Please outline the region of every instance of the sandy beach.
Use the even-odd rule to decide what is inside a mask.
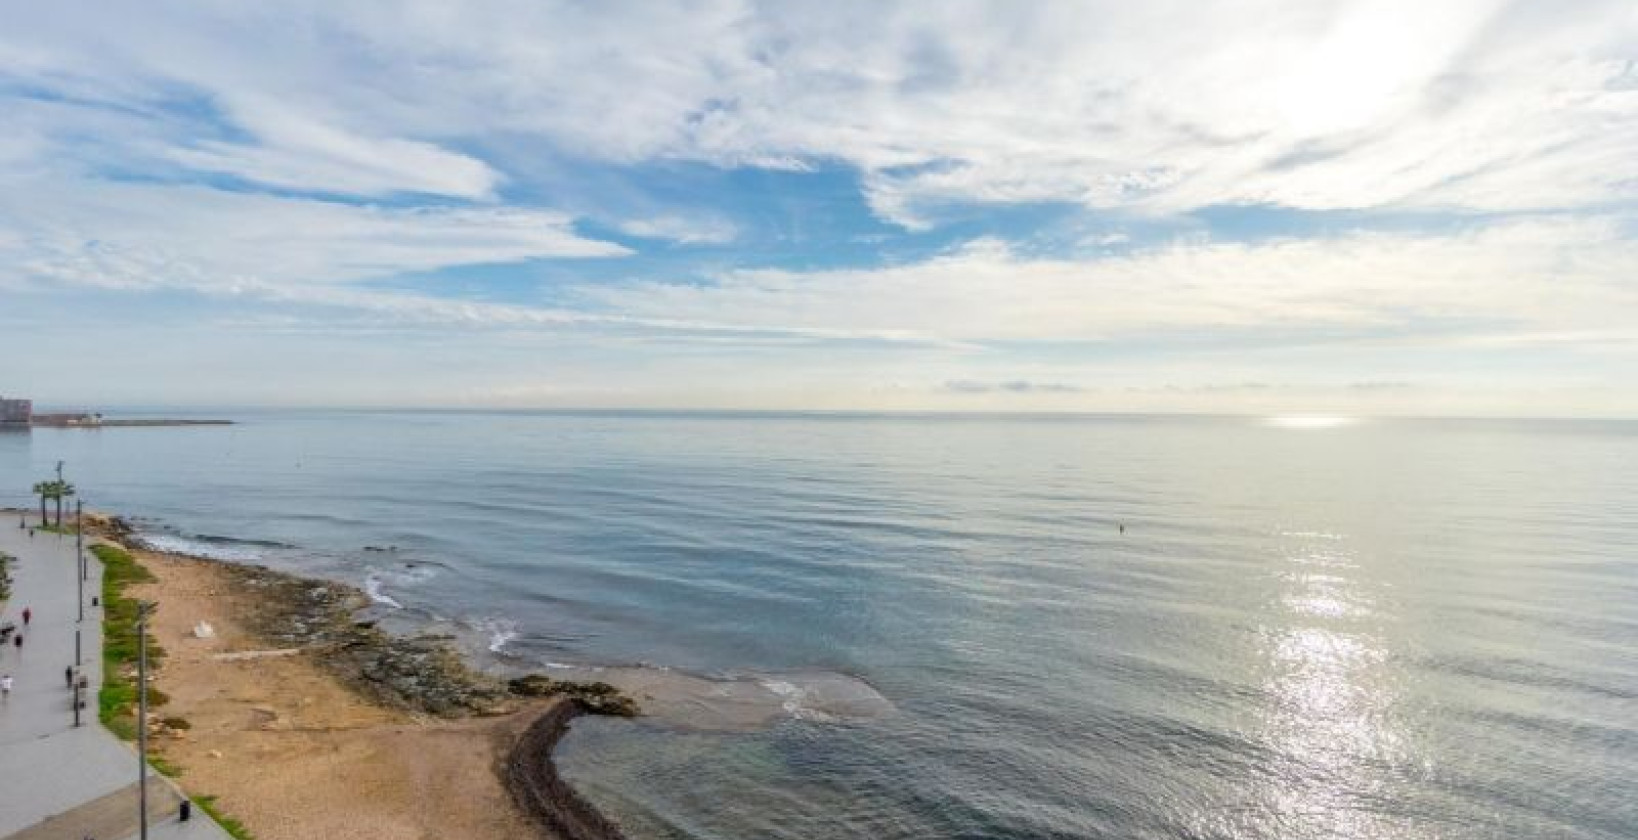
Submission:
[[[171,699],[157,710],[160,717],[186,719],[189,729],[166,732],[154,741],[158,755],[184,769],[179,781],[193,795],[217,795],[219,806],[265,840],[428,838],[518,838],[544,835],[514,805],[495,769],[520,732],[556,699],[536,701],[509,715],[449,720],[388,708],[362,697],[305,654],[237,657],[222,655],[276,649],[246,627],[239,617],[253,611],[252,595],[236,588],[233,575],[217,562],[142,551],[132,552],[159,580],[130,588],[130,594],[161,603],[152,631],[167,654],[154,684]],[[196,638],[193,631],[201,620],[213,626],[214,638]]]

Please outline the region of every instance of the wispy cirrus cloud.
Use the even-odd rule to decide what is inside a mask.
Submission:
[[[672,6],[533,0],[214,6],[162,0],[87,8],[33,3],[9,11],[0,44],[0,288],[9,322],[27,327],[64,300],[76,311],[159,300],[262,342],[244,358],[277,366],[315,355],[271,350],[331,329],[367,349],[388,336],[463,338],[471,359],[494,353],[495,395],[682,394],[730,380],[783,391],[781,406],[822,392],[980,404],[1067,404],[1181,382],[1166,398],[1213,400],[1225,392],[1185,383],[1296,382],[1270,400],[1319,383],[1354,397],[1423,399],[1439,390],[1430,368],[1499,389],[1559,381],[1594,390],[1638,376],[1632,277],[1638,214],[1638,12],[1613,0],[1564,7],[1485,0],[1322,0],[1312,3],[1097,2],[771,5],[715,0]],[[548,355],[514,348],[539,341],[579,368],[538,385]],[[1347,387],[1415,378],[1416,389]]]
[[[708,216],[700,218],[686,218],[678,216],[661,216],[656,218],[630,220],[620,224],[618,229],[629,235],[646,238],[667,240],[686,245],[703,244],[720,245],[732,242],[738,234],[737,228],[730,222],[723,219]]]
[[[208,140],[168,151],[169,158],[179,164],[199,171],[232,175],[263,185],[315,192],[363,196],[381,196],[399,193],[417,193],[478,200],[492,199],[502,176],[481,160],[438,147],[431,143],[388,136],[370,137],[317,121],[305,114],[265,102],[238,104],[230,113],[236,125],[253,133],[255,140],[237,142]]]
[[[1319,237],[1253,243],[1181,241],[1105,257],[1065,258],[1019,255],[1002,241],[980,240],[926,261],[886,267],[827,271],[748,270],[727,272],[709,284],[645,283],[585,291],[604,305],[635,315],[707,320],[740,327],[892,330],[955,341],[1021,342],[1042,341],[1116,342],[1169,335],[1182,342],[1223,334],[1329,337],[1341,341],[1377,334],[1405,341],[1442,341],[1459,334],[1515,333],[1567,329],[1616,329],[1638,306],[1638,291],[1628,279],[1638,261],[1638,244],[1625,236],[1620,218],[1576,220],[1546,218],[1477,225],[1439,234],[1357,231]]]
[[[1631,62],[1638,22],[1625,4],[1589,1],[1570,15],[1546,6],[1484,0],[1223,4],[947,3],[934,8],[844,1],[820,8],[751,7],[729,0],[670,9],[486,0],[453,12],[439,4],[284,4],[277,14],[166,3],[104,8],[106,26],[89,29],[67,11],[41,5],[18,11],[0,50],[21,83],[63,95],[118,92],[119,108],[158,103],[182,90],[218,109],[238,137],[178,145],[178,162],[286,187],[380,195],[394,190],[487,197],[500,176],[475,157],[457,149],[496,134],[529,136],[578,156],[608,161],[695,160],[726,167],[791,167],[841,159],[865,173],[872,205],[889,218],[920,226],[945,202],[1063,201],[1164,212],[1245,201],[1315,209],[1397,206],[1494,211],[1597,206],[1635,197],[1621,162],[1638,157],[1638,90]]]
[[[113,288],[183,288],[210,292],[326,286],[457,266],[517,262],[546,258],[597,258],[629,253],[623,246],[581,237],[563,213],[515,208],[383,207],[236,192],[201,186],[82,182],[62,191],[63,182],[7,181],[0,195],[0,253],[14,278]]]

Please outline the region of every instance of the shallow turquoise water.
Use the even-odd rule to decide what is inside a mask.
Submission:
[[[1190,418],[247,412],[230,428],[46,430],[0,436],[0,502],[29,504],[21,492],[62,457],[91,505],[143,517],[149,533],[200,549],[365,581],[403,616],[457,624],[500,651],[502,663],[647,664],[718,677],[831,672],[861,678],[894,706],[885,717],[827,719],[802,707],[753,732],[695,732],[656,722],[580,721],[561,751],[566,774],[641,837],[1268,837],[1299,838],[1634,837],[1638,806],[1638,423],[1549,421],[1382,421],[1314,427],[1239,418]]]

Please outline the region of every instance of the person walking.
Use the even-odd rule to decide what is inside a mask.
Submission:
[[[18,650],[19,654],[24,641],[23,634],[19,632],[13,637],[14,645]]]
[[[0,699],[9,699],[9,695],[13,684],[13,678],[8,674],[0,676]]]
[[[29,624],[32,616],[32,611],[30,607],[25,606],[22,612],[23,623],[26,628]]]

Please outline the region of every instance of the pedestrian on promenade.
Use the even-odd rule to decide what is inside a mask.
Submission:
[[[22,612],[23,623],[26,628],[29,624],[32,616],[32,612],[30,607],[25,606]]]
[[[14,644],[19,652],[23,644],[23,633],[17,633],[14,637]]]
[[[9,673],[0,677],[0,699],[9,699],[9,694],[12,688],[13,680]]]
[[[73,667],[68,665],[65,669],[65,678],[66,684],[69,689],[73,689]]]

